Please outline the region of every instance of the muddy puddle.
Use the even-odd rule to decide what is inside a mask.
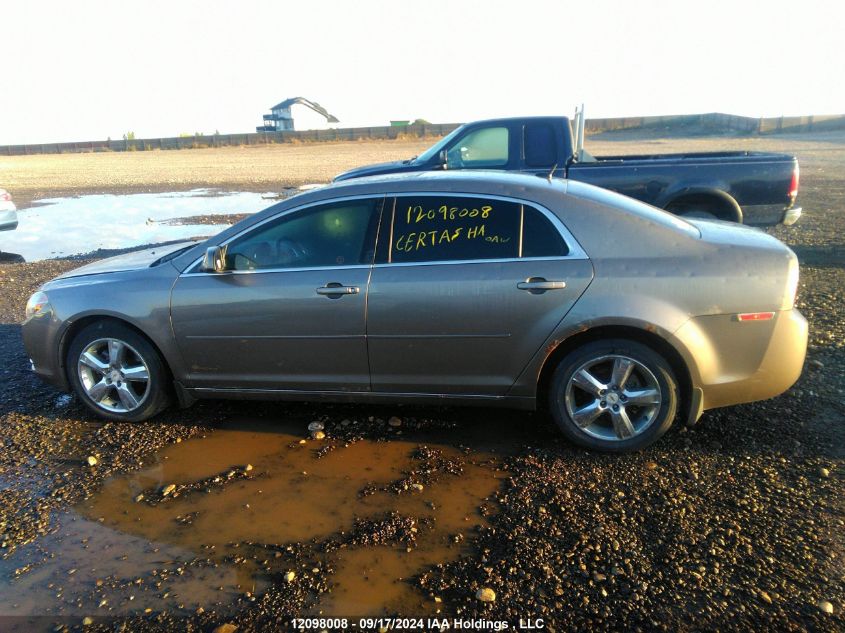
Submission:
[[[159,453],[143,470],[107,480],[101,491],[58,519],[58,530],[0,563],[0,616],[41,616],[46,625],[67,617],[143,614],[146,610],[190,614],[201,608],[224,614],[236,610],[270,590],[295,594],[302,613],[348,616],[437,614],[443,605],[418,590],[413,578],[429,567],[471,554],[474,533],[496,509],[492,497],[507,474],[500,465],[514,438],[483,439],[478,426],[454,432],[416,430],[382,424],[390,440],[359,439],[347,432],[345,440],[330,436],[321,440],[308,439],[307,422],[240,422],[222,427],[202,437],[178,443]],[[370,422],[344,419],[346,431]]]
[[[284,194],[244,192],[226,192],[208,188],[182,192],[119,195],[105,194],[39,200],[35,206],[18,211],[18,229],[0,234],[0,250],[21,256],[27,262],[91,252],[99,249],[112,250],[129,248],[134,246],[214,235],[227,226],[214,220],[213,216],[227,216],[253,213],[270,206],[294,190]],[[190,224],[174,222],[178,218],[195,218]]]

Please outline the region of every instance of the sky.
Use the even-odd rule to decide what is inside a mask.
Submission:
[[[339,127],[387,125],[391,119],[417,119],[448,123],[500,116],[571,114],[577,104],[585,103],[588,118],[719,111],[750,116],[845,113],[845,48],[841,31],[845,18],[845,3],[831,1],[613,0],[550,1],[400,0],[241,0],[237,1],[193,0],[0,0],[2,51],[0,58],[0,145],[114,139],[132,130],[137,138],[253,131],[270,107],[285,98],[301,96],[320,103],[341,120]],[[297,105],[293,111],[298,130],[325,124]]]

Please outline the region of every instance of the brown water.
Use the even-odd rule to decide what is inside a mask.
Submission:
[[[10,582],[0,581],[0,615],[90,616],[141,613],[146,609],[191,613],[200,607],[224,612],[262,592],[288,568],[300,579],[322,576],[327,591],[316,597],[311,612],[349,616],[401,613],[420,615],[437,613],[440,605],[417,591],[409,578],[431,566],[469,553],[475,529],[486,521],[478,509],[508,475],[497,464],[514,438],[500,438],[497,445],[481,438],[480,428],[466,433],[416,434],[406,431],[386,441],[361,440],[338,448],[318,458],[317,452],[327,441],[299,442],[306,434],[303,423],[260,423],[222,428],[202,438],[186,441],[163,450],[146,469],[107,481],[99,493],[59,519],[60,530],[0,562],[0,574],[8,575],[30,563],[31,569]],[[380,520],[391,511],[416,520],[416,543],[350,544],[338,547],[359,520]],[[422,444],[442,453],[440,457],[463,461],[462,474],[441,473],[421,490],[381,491],[362,496],[362,489],[388,487],[421,465],[415,453]],[[238,469],[239,476],[161,501],[160,490],[170,484],[190,484],[234,469]],[[300,551],[304,545],[311,554],[297,561],[286,548]],[[142,491],[157,505],[133,501]],[[253,467],[246,477],[239,478],[246,463]],[[457,448],[461,442],[471,447],[463,452]]]

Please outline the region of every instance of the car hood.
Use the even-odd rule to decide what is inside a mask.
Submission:
[[[148,249],[144,249],[97,261],[66,272],[56,279],[63,279],[81,276],[134,270],[147,268],[166,255],[187,247],[194,246],[197,242],[179,242]]]
[[[417,171],[420,169],[411,161],[392,161],[359,167],[349,170],[338,175],[334,178],[334,182],[367,176],[381,175],[386,174],[407,171]]]

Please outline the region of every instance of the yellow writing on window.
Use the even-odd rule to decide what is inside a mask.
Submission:
[[[470,240],[481,240],[493,244],[504,244],[511,241],[511,237],[496,235],[488,235],[486,225],[481,224],[470,227],[460,227],[449,229],[413,232],[400,235],[394,243],[394,250],[402,252],[412,252],[421,250],[431,246],[442,246]]]
[[[407,210],[406,215],[406,223],[409,225],[427,221],[433,221],[441,219],[445,221],[458,220],[466,218],[477,218],[486,219],[490,217],[494,209],[490,206],[486,205],[479,208],[471,208],[451,207],[444,205],[426,210],[420,205],[410,205]]]

